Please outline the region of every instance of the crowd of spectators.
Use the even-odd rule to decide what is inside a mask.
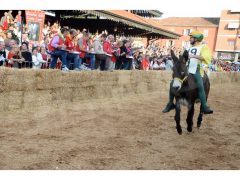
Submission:
[[[96,33],[92,34],[85,29],[71,29],[68,27],[62,27],[58,22],[45,24],[42,30],[42,41],[39,43],[31,43],[30,39],[33,34],[22,21],[22,12],[19,10],[17,16],[13,18],[12,11],[7,11],[2,17],[0,23],[0,66],[4,66],[14,68],[26,68],[41,69],[54,68],[68,70],[120,70],[170,70],[173,66],[172,58],[168,53],[168,48],[159,44],[151,41],[147,47],[134,47],[134,39],[130,37],[115,37],[107,32],[106,30],[101,33]],[[80,51],[78,55],[70,53],[67,54],[64,64],[60,57],[54,58],[50,51],[49,46],[52,42],[51,41],[56,35],[64,33],[62,29],[66,30],[65,42],[65,46],[68,51]],[[213,60],[212,64],[208,66],[211,71],[239,71],[240,66],[236,63],[228,63],[224,61],[217,60]],[[173,47],[175,54],[178,55],[181,53],[181,49],[177,49]],[[70,46],[74,46],[71,49]]]
[[[209,69],[212,71],[223,72],[221,71],[234,72],[240,72],[240,62],[234,62],[222,60],[216,59],[215,58],[209,66]]]

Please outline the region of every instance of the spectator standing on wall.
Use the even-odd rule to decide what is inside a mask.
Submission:
[[[22,18],[21,14],[22,16],[22,11],[18,11],[18,13],[16,17],[15,16],[15,21],[18,28],[21,28],[22,24]]]

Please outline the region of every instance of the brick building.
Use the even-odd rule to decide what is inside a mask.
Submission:
[[[203,42],[207,44],[208,44],[213,53],[215,51],[216,41],[218,30],[218,26],[220,18],[212,18],[192,17],[169,17],[171,18],[160,19],[162,20],[157,20],[160,25],[167,29],[171,31],[183,35],[178,39],[158,40],[159,43],[163,46],[167,46],[172,45],[176,47],[177,48],[186,48],[190,47],[189,39],[189,35],[193,30],[197,30],[203,32],[204,36],[204,38]]]
[[[216,47],[215,51],[216,50],[218,58],[224,59],[227,60],[238,60],[240,57],[240,9],[239,11],[227,10],[222,10],[221,15],[218,32],[217,36]]]

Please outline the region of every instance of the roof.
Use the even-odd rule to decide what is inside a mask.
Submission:
[[[161,17],[163,13],[157,10],[130,10],[131,13],[136,14],[143,17]]]
[[[161,25],[166,26],[196,26],[213,27],[218,27],[219,25],[220,18],[215,18],[197,17],[171,17],[167,18],[158,20]]]
[[[131,26],[146,30],[150,32],[151,33],[155,33],[163,35],[166,38],[173,38],[175,39],[180,37],[181,35],[168,30],[165,27],[161,26],[153,20],[142,17],[124,10],[85,10],[85,12],[99,16],[100,16],[127,24]]]

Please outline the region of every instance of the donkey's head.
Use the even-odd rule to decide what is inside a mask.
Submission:
[[[177,93],[182,87],[183,82],[186,80],[186,79],[188,75],[187,66],[186,68],[186,63],[188,59],[188,51],[185,50],[179,57],[178,59],[172,49],[171,52],[171,56],[173,60],[173,83],[172,87]]]

